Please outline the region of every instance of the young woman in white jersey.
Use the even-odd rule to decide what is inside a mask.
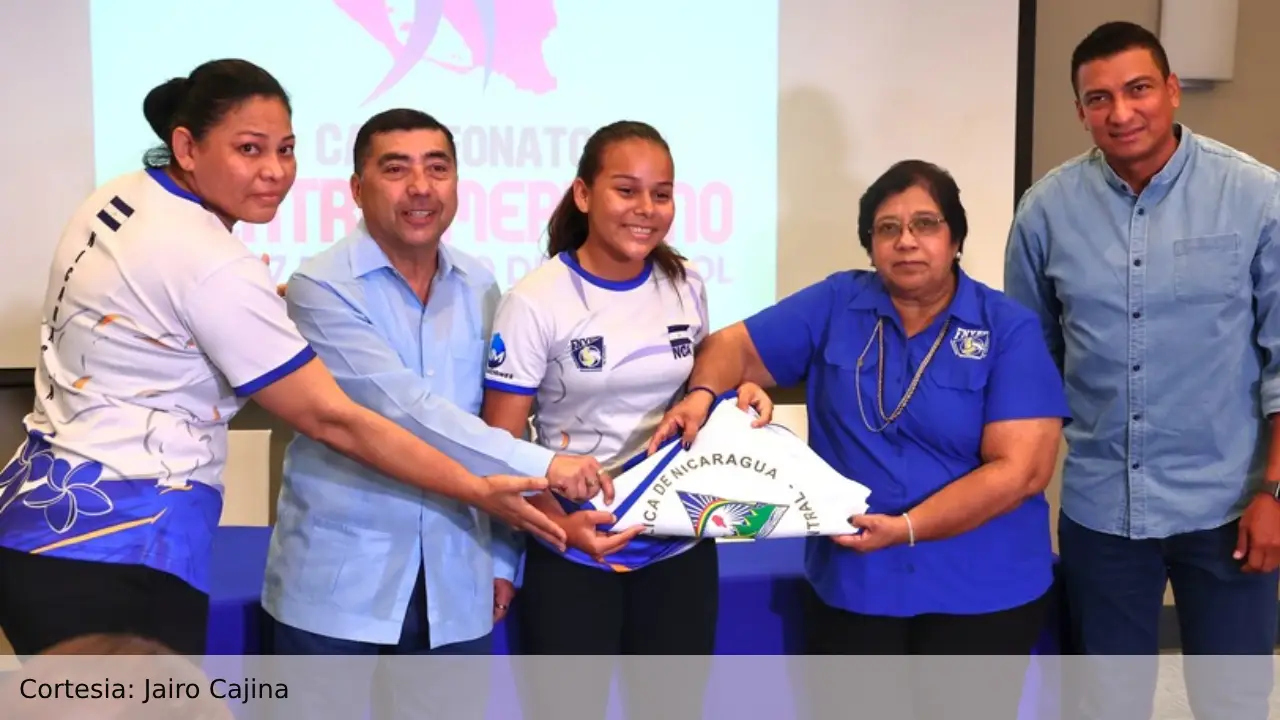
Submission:
[[[0,474],[0,626],[19,655],[34,655],[63,641],[92,633],[137,634],[189,655],[204,653],[208,605],[208,566],[213,534],[220,518],[228,421],[251,398],[306,435],[407,484],[459,499],[558,545],[564,532],[524,499],[523,492],[547,487],[546,480],[503,476],[479,478],[397,425],[349,401],[291,323],[264,264],[230,233],[236,222],[269,223],[296,175],[290,102],[271,74],[243,60],[219,60],[152,89],[143,105],[144,115],[165,146],[146,155],[146,169],[127,174],[96,190],[74,214],[56,248],[46,294],[34,409],[24,420],[26,440]]]
[[[643,457],[649,440],[665,410],[685,394],[696,344],[709,333],[705,282],[664,239],[674,219],[673,163],[667,143],[654,128],[639,122],[618,122],[598,130],[585,144],[575,180],[549,221],[549,260],[510,289],[497,310],[486,378],[484,419],[521,436],[532,415],[538,441],[562,451],[594,455],[611,472]],[[610,522],[607,513],[573,511],[576,507],[543,493],[535,503],[565,528],[572,549],[561,553],[539,542],[528,542],[522,588],[516,603],[524,650],[532,654],[581,655],[712,655],[718,604],[718,562],[715,541],[636,536],[639,527],[611,537],[597,532],[596,525]],[[611,669],[596,658],[583,667],[571,690],[553,678],[533,677],[530,711],[536,717],[603,717]],[[699,689],[706,677],[681,666],[676,676],[659,677],[648,671],[628,678],[629,717],[677,717],[687,713],[679,687]],[[752,385],[739,391],[765,415],[772,409],[765,394]]]

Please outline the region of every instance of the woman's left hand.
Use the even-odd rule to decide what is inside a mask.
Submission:
[[[770,424],[774,405],[772,400],[763,388],[754,383],[745,382],[737,389],[737,407],[744,412],[749,408],[754,408],[759,417],[753,421],[752,427],[758,428]]]
[[[856,534],[832,536],[833,541],[838,545],[864,553],[878,550],[907,542],[910,535],[906,518],[900,515],[867,514],[855,516],[849,519],[852,526],[862,530]]]

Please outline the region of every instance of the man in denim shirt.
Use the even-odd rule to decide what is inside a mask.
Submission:
[[[1048,173],[1021,199],[1007,249],[1005,291],[1040,314],[1049,345],[1064,374],[1074,422],[1065,431],[1070,446],[1063,473],[1059,550],[1074,640],[1085,655],[1156,655],[1157,631],[1166,581],[1175,593],[1185,654],[1270,655],[1276,645],[1280,515],[1280,285],[1280,174],[1252,158],[1173,122],[1181,91],[1157,37],[1137,25],[1115,22],[1098,27],[1075,48],[1071,69],[1078,115],[1097,147]],[[1269,661],[1227,676],[1188,675],[1189,696],[1197,716],[1265,717],[1271,674]],[[1150,717],[1156,670],[1155,659],[1111,674],[1093,667],[1094,682],[1084,686],[1085,712]]]

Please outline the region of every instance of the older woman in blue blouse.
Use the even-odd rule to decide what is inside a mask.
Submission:
[[[918,717],[1014,717],[1019,702],[1022,674],[1043,625],[1053,566],[1048,507],[1043,492],[1055,470],[1067,408],[1062,383],[1035,316],[1000,293],[968,277],[958,265],[968,226],[955,181],[943,170],[923,161],[905,161],[894,166],[872,184],[860,201],[857,233],[875,271],[841,271],[706,339],[688,386],[726,391],[748,381],[767,387],[806,384],[811,447],[837,471],[870,487],[870,513],[850,519],[858,534],[809,539],[805,554],[806,574],[813,592],[806,618],[806,645],[809,654],[906,655],[1000,655],[1021,657],[1000,677],[921,673],[909,681],[894,672],[834,678],[832,702],[907,718],[912,701]],[[654,439],[655,444],[680,431],[690,440],[705,419],[713,396],[693,392],[668,412]]]

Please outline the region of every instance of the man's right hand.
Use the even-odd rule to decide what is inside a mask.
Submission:
[[[640,524],[618,533],[610,533],[599,530],[598,526],[616,522],[616,518],[608,512],[582,510],[556,518],[566,534],[567,543],[591,556],[598,562],[603,563],[605,556],[618,552],[643,531],[644,527]]]
[[[548,481],[541,478],[529,478],[505,475],[481,477],[477,495],[471,504],[495,518],[520,531],[527,531],[547,541],[563,552],[566,546],[566,532],[561,526],[531,504],[524,493],[546,490]]]
[[[562,454],[557,454],[553,459],[547,473],[547,478],[551,488],[571,501],[582,502],[592,498],[603,489],[605,504],[612,503],[614,492],[612,480],[603,470],[599,462],[594,457]]]

